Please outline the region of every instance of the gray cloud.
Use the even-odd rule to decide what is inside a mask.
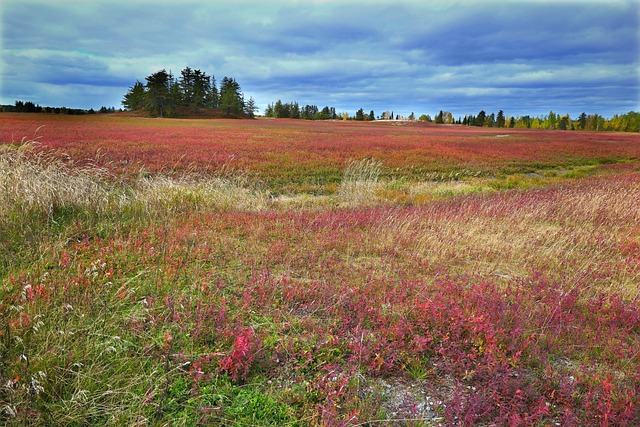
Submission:
[[[575,114],[584,111],[610,115],[640,108],[640,51],[638,1],[518,1],[486,2],[352,1],[245,1],[209,3],[137,0],[81,1],[5,0],[2,5],[2,39],[0,103],[11,103],[16,99],[32,100],[41,104],[80,107],[118,106],[128,86],[163,67],[176,73],[186,66],[203,69],[220,80],[224,75],[236,77],[246,94],[254,97],[261,107],[278,99],[335,106],[339,110],[353,112],[358,108],[434,114],[438,109],[450,109],[455,115],[502,109],[511,114],[540,114],[551,110]]]

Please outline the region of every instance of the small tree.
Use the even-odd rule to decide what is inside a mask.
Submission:
[[[251,96],[248,101],[245,104],[245,108],[244,110],[245,114],[251,118],[255,118],[255,112],[259,110],[255,103],[255,100]]]
[[[500,128],[501,128],[505,127],[505,118],[503,110],[500,110],[498,113],[496,121],[496,126]]]
[[[243,96],[239,84],[232,78],[224,77],[221,84],[220,91],[220,97],[219,106],[228,116],[235,115],[242,115],[244,108],[244,103]]]
[[[483,110],[481,110],[478,114],[475,121],[475,125],[480,127],[484,126],[487,116],[486,117],[486,112]]]
[[[137,110],[145,107],[145,87],[141,82],[137,81],[129,90],[125,95],[122,101],[122,103],[126,110]]]
[[[582,112],[579,117],[578,121],[579,125],[579,128],[582,130],[586,129],[587,121],[587,116],[585,112]]]

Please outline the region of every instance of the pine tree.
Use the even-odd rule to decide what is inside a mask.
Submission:
[[[475,121],[475,125],[480,127],[484,126],[486,119],[486,112],[483,110],[481,110],[478,114]]]
[[[256,106],[255,101],[251,96],[248,101],[245,104],[245,106],[244,113],[251,118],[255,118],[255,112],[258,111],[258,107]]]
[[[210,84],[211,82],[210,95],[208,101],[209,108],[218,108],[219,104],[219,93],[216,85],[216,81],[214,76],[212,74]]]
[[[145,87],[141,82],[137,81],[129,90],[125,95],[122,101],[122,103],[126,110],[136,110],[141,109],[145,107]]]
[[[580,115],[578,120],[579,124],[579,128],[582,130],[586,129],[587,121],[587,116],[585,112],[582,112]]]
[[[146,88],[147,86],[146,97],[146,106],[152,115],[158,115],[160,118],[164,116],[165,108],[170,107],[169,102],[169,87],[170,77],[168,73],[163,69],[145,78],[147,81]]]
[[[224,111],[227,116],[236,115],[240,115],[243,113],[244,105],[243,95],[239,85],[234,78],[224,77],[221,83],[219,107]]]
[[[505,118],[503,110],[500,110],[498,113],[496,121],[496,126],[500,128],[501,128],[505,127]]]

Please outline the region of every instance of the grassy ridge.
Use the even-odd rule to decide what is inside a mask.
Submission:
[[[0,159],[1,280],[0,295],[0,420],[7,425],[201,425],[357,425],[371,421],[401,425],[476,424],[549,425],[633,425],[638,421],[640,318],[638,285],[640,274],[640,176],[633,162],[592,169],[565,169],[554,175],[527,174],[426,181],[384,175],[385,162],[374,160],[347,163],[333,191],[275,197],[271,188],[247,175],[226,172],[118,175],[100,165],[74,164],[57,154],[24,147],[3,147]]]

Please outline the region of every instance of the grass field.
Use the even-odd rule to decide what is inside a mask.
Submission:
[[[640,139],[637,134],[480,129],[398,122],[312,122],[277,120],[156,120],[115,115],[67,116],[1,114],[0,147],[0,423],[8,425],[197,425],[259,426],[638,425],[640,418]]]

